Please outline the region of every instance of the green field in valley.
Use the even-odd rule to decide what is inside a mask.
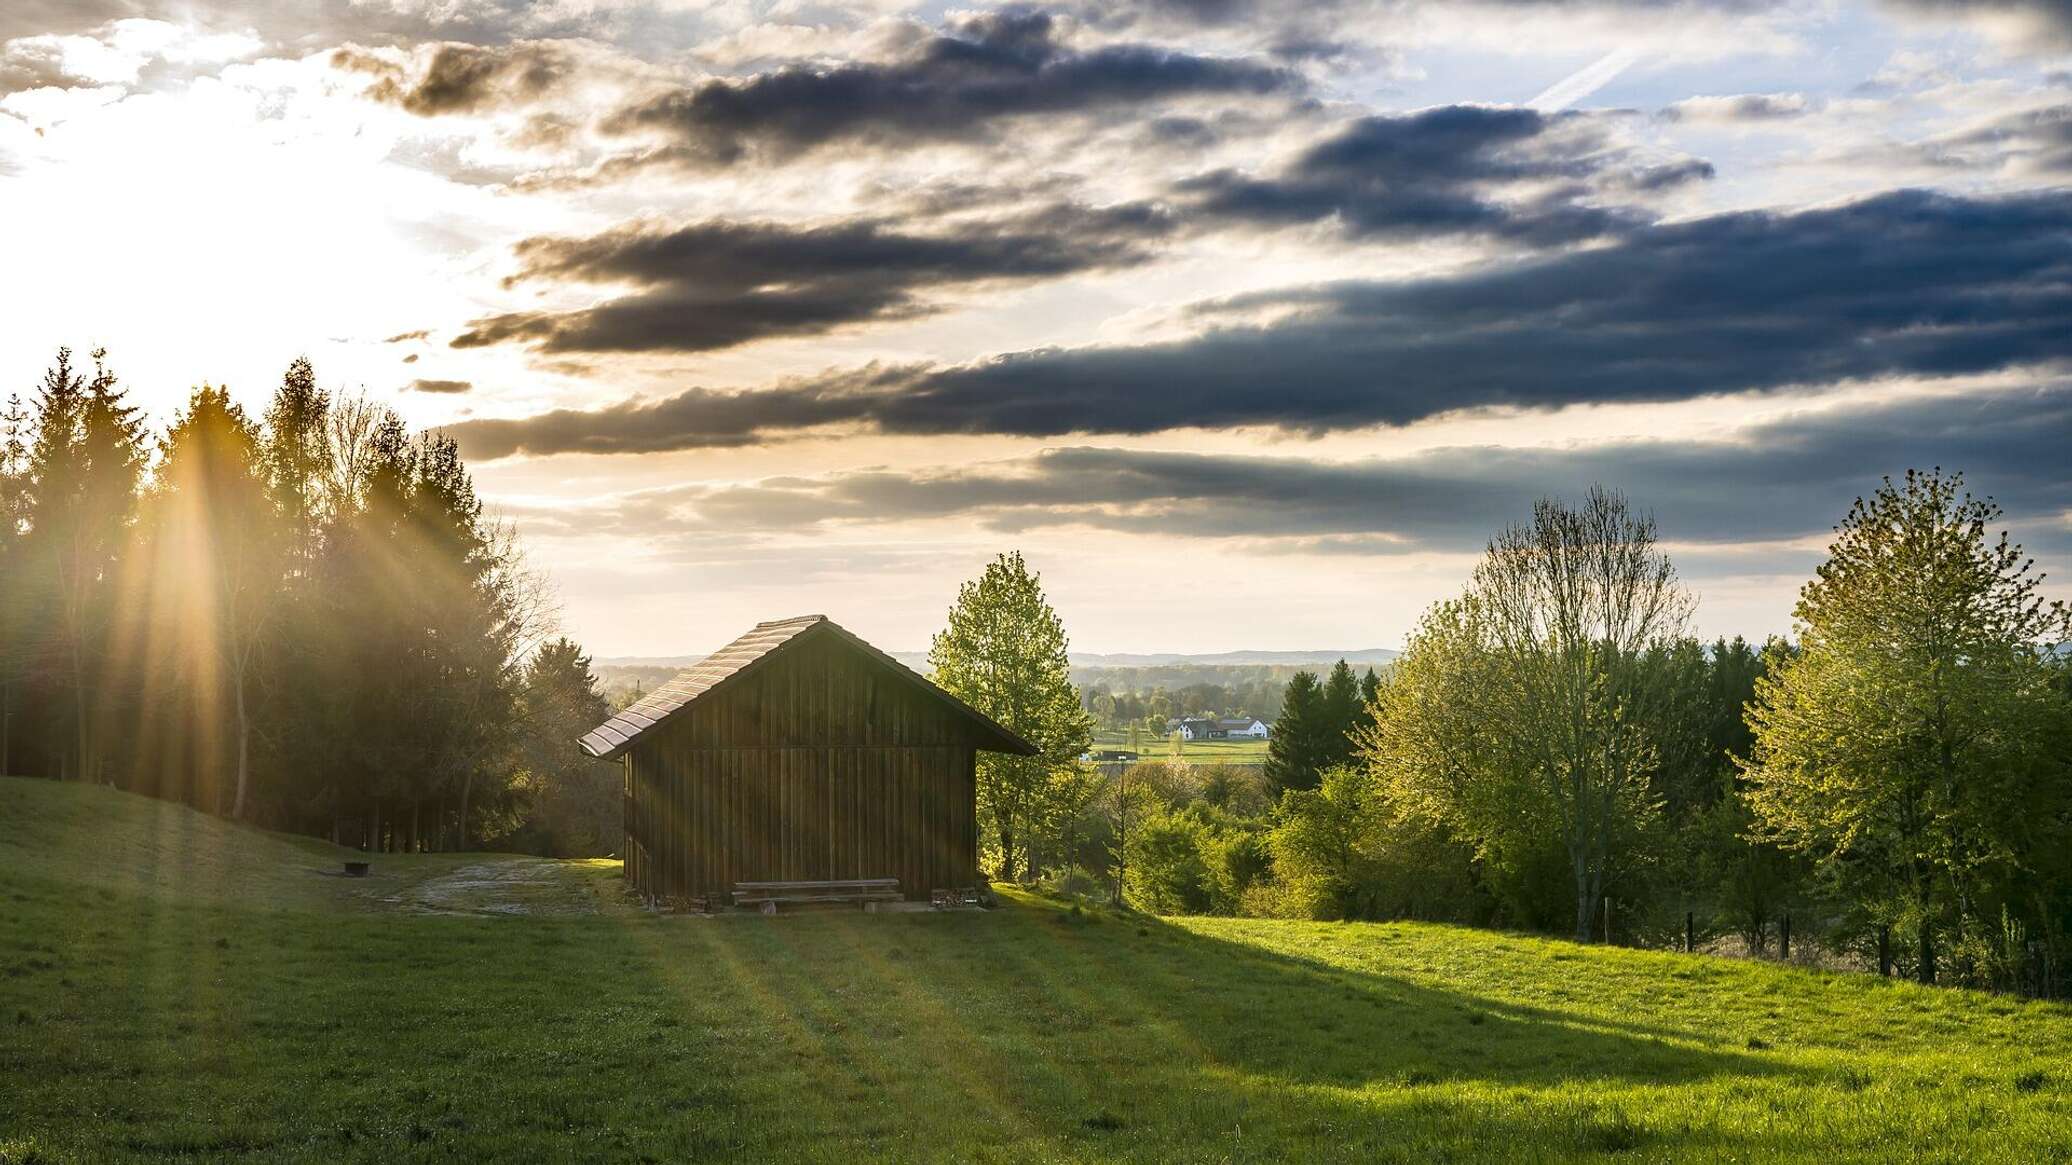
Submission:
[[[1261,765],[1267,759],[1268,743],[1263,740],[1215,740],[1181,743],[1177,754],[1170,740],[1140,734],[1137,749],[1142,759],[1163,761],[1180,760],[1194,764]],[[1132,749],[1127,732],[1102,732],[1095,734],[1093,749]]]
[[[262,833],[110,790],[15,779],[0,785],[0,1162],[165,1159],[298,1161],[559,1160],[1351,1160],[2051,1161],[2072,1157],[2072,1008],[1855,976],[1418,924],[1339,924],[1124,916],[1011,893],[995,912],[699,918],[649,916],[625,905],[613,865],[488,855],[376,857],[372,879],[325,877],[345,853],[321,843]]]

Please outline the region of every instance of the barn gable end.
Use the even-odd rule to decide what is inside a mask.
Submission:
[[[1031,754],[1034,747],[821,616],[761,625],[582,738],[586,752],[620,759],[626,771],[627,876],[643,894],[701,896],[746,881],[896,878],[907,896],[976,883],[975,756],[979,749]]]

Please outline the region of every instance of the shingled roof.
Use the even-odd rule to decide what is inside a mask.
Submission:
[[[582,751],[600,759],[616,759],[642,737],[678,713],[797,642],[817,634],[835,634],[972,721],[992,743],[981,745],[987,750],[1032,756],[1039,751],[1034,745],[822,615],[810,615],[762,623],[635,702],[580,739]]]

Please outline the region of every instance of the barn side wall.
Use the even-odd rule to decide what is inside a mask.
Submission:
[[[729,889],[738,881],[895,877],[908,897],[923,897],[933,888],[968,886],[977,880],[973,730],[968,721],[874,659],[831,636],[795,644],[685,711],[637,744],[628,756],[628,876],[643,893],[674,897]]]

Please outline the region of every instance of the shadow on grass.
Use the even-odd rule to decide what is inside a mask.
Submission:
[[[0,1138],[26,1137],[86,1160],[192,1154],[272,1160],[558,1159],[1131,1159],[1564,1157],[1645,1146],[1767,1157],[1796,1147],[1707,1125],[1671,1132],[1634,1105],[1647,1088],[1776,1077],[1779,1066],[1726,1050],[1700,1048],[1552,1009],[1521,1006],[1199,934],[1152,919],[1078,917],[1038,902],[987,914],[740,918],[451,918],[330,911],[257,911],[96,893],[88,910],[62,882],[37,879],[5,897],[0,938],[35,944],[18,977],[0,978],[0,1020],[15,1019],[0,1065],[13,1083]]]
[[[1053,926],[1067,932],[1109,931],[1106,940],[1072,942],[1076,955],[1100,966],[1099,981],[1132,983],[1130,1004],[1163,1012],[1215,1062],[1287,1080],[1334,1084],[1398,1081],[1468,1080],[1500,1086],[1543,1087],[1582,1079],[1671,1084],[1724,1076],[1771,1076],[1785,1070],[1774,1062],[1730,1050],[1689,1046],[1690,1034],[1675,1029],[1526,1005],[1412,983],[1393,976],[1200,934],[1151,917],[1108,917],[1090,924],[1056,911]]]
[[[1788,1077],[1787,1068],[1735,1051],[1693,1047],[1559,1012],[1442,990],[1197,934],[1153,919],[1075,916],[1043,904],[1014,904],[992,916],[826,917],[691,924],[680,932],[684,942],[732,965],[708,984],[719,995],[752,992],[762,1014],[775,1014],[788,1050],[824,1088],[832,1076],[848,1106],[838,1133],[869,1154],[922,1145],[957,1155],[1075,1152],[1154,1159],[1261,1155],[1347,1158],[1584,1155],[1659,1143],[1667,1134],[1624,1104],[1654,1088]],[[1684,1125],[1679,1144],[1746,1155],[1787,1149],[1773,1140]]]

